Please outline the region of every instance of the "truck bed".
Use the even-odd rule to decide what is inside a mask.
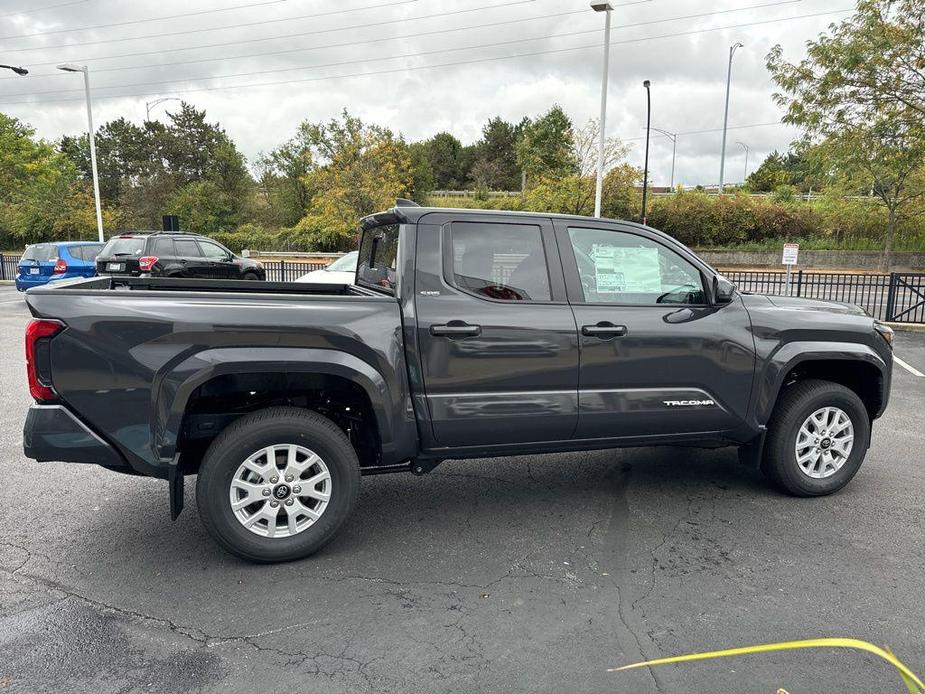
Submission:
[[[66,327],[50,342],[50,365],[60,402],[56,416],[73,416],[94,431],[104,432],[128,466],[146,474],[162,477],[172,456],[188,401],[207,383],[252,377],[256,374],[278,374],[283,381],[301,382],[326,373],[345,382],[367,380],[373,403],[388,423],[382,435],[383,458],[387,464],[394,448],[396,457],[409,456],[405,451],[417,432],[410,412],[400,307],[397,298],[358,286],[254,281],[113,277],[101,277],[75,282],[61,282],[27,291],[26,302],[34,317],[60,320]],[[252,397],[272,397],[254,385]]]

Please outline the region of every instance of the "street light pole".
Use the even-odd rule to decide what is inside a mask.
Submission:
[[[660,128],[652,127],[651,129],[668,137],[672,140],[673,145],[670,184],[671,191],[674,192],[674,187],[675,167],[676,157],[677,133],[671,133]]]
[[[748,175],[748,167],[749,149],[748,145],[740,141],[736,141],[738,145],[744,148],[745,154],[745,163],[743,181],[743,185],[747,179]]]
[[[731,81],[731,72],[734,55],[737,49],[745,45],[737,41],[729,50],[729,58],[727,76],[727,85],[725,101],[725,110],[722,140],[720,177],[719,182],[719,194],[723,194],[724,182],[724,176],[725,156],[729,106]]]
[[[94,192],[98,237],[99,242],[105,242],[104,236],[101,209],[95,142],[95,134],[92,115],[89,80],[89,72],[87,66],[71,64],[63,64],[56,66],[61,70],[67,72],[82,72],[84,77],[86,103],[88,122],[91,159],[91,166]]]
[[[595,206],[594,217],[601,218],[603,173],[605,152],[606,120],[610,44],[611,14],[613,8],[609,2],[595,2],[590,5],[595,12],[604,12],[605,18],[602,88],[599,127],[599,140],[595,195]]]
[[[150,113],[153,108],[162,103],[170,101],[181,101],[181,98],[171,97],[165,97],[161,98],[158,98],[151,101],[145,103],[146,113],[146,122],[150,120]]]
[[[8,69],[21,76],[25,76],[29,73],[28,69],[24,68],[20,66],[15,66],[0,64],[0,69]]]
[[[651,84],[649,80],[644,80],[643,85],[646,90],[647,104],[646,146],[645,149],[644,172],[642,208],[642,222],[645,226],[647,219],[647,198],[648,176],[649,147],[651,123],[651,93],[650,86]]]

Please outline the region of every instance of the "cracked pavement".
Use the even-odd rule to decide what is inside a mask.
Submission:
[[[207,537],[198,520],[191,477],[188,481],[185,512],[175,524],[170,520],[165,482],[123,476],[92,466],[36,463],[21,456],[21,429],[28,400],[21,341],[28,311],[9,286],[0,289],[0,389],[6,401],[0,415],[0,460],[4,499],[0,520],[0,691],[27,692],[255,692],[294,688],[306,692],[766,692],[901,691],[902,685],[888,666],[860,653],[822,651],[760,656],[610,674],[605,669],[645,658],[771,641],[824,636],[851,636],[888,646],[920,675],[925,671],[925,644],[922,639],[925,538],[923,466],[925,381],[897,368],[891,407],[876,427],[869,458],[852,484],[834,497],[811,500],[787,498],[767,488],[758,473],[738,466],[734,452],[659,448],[447,462],[425,477],[395,475],[363,478],[358,510],[337,539],[312,559],[276,566],[251,566],[224,553]],[[900,334],[896,353],[925,369],[925,335]]]

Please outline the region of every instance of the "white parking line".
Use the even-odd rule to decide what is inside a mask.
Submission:
[[[896,363],[913,375],[919,377],[925,378],[925,374],[924,374],[918,370],[894,355],[894,362]]]

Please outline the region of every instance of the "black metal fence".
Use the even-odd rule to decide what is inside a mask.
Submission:
[[[18,272],[19,256],[15,256],[0,254],[0,280],[13,280]]]
[[[789,292],[791,296],[839,301],[858,305],[874,318],[894,322],[917,323],[925,322],[925,273],[854,274],[846,273],[797,271],[791,274]],[[742,291],[778,295],[788,295],[786,273],[779,271],[742,271],[730,270],[723,273]]]
[[[875,318],[886,321],[906,323],[925,323],[925,273],[854,274],[848,273],[797,271],[791,274],[789,294],[793,296],[839,301],[858,305]],[[744,271],[730,270],[723,273],[743,291],[776,295],[788,295],[786,273],[779,271]],[[326,267],[325,262],[285,261],[262,261],[270,281],[294,281],[306,273]],[[17,273],[18,257],[0,254],[0,280],[13,280]]]
[[[289,282],[297,280],[299,277],[309,272],[325,268],[328,263],[320,262],[288,261],[261,261],[266,271],[268,281],[274,281]]]

